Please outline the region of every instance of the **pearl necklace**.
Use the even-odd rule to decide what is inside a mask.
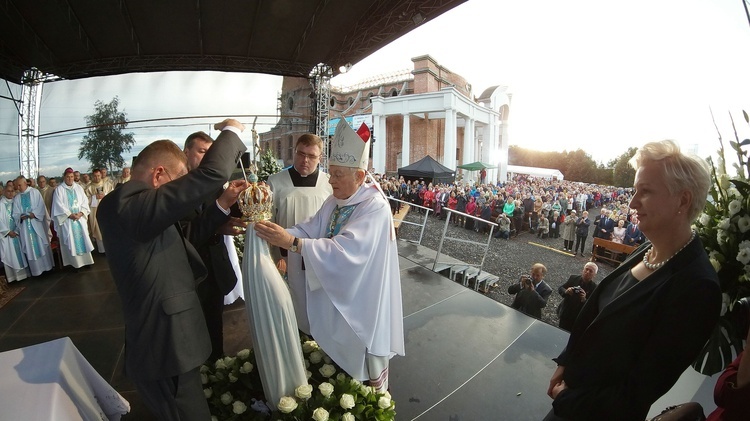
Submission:
[[[658,263],[653,264],[649,262],[653,250],[653,246],[650,247],[643,257],[643,262],[646,268],[650,270],[654,271],[662,267],[666,263],[680,252],[689,244],[692,242],[696,235],[694,231],[692,231],[692,234],[688,242],[683,245],[678,251],[668,258]]]

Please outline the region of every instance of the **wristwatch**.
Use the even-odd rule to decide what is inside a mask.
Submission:
[[[298,250],[299,238],[295,237],[292,244],[289,248],[289,251],[296,253],[298,252]]]

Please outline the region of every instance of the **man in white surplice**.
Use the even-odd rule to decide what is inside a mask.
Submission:
[[[74,171],[68,167],[63,174],[63,183],[56,188],[52,206],[52,216],[54,225],[60,240],[60,249],[64,266],[70,265],[77,269],[83,266],[90,265],[94,263],[91,253],[93,249],[87,226],[87,219],[90,212],[88,204],[88,199],[82,187],[74,182]]]
[[[14,181],[17,193],[13,200],[13,208],[12,215],[19,228],[22,248],[26,256],[32,275],[37,276],[44,272],[52,269],[54,264],[48,237],[49,228],[45,227],[46,211],[42,196],[36,188],[29,188],[25,177],[20,176]]]
[[[272,222],[258,222],[255,226],[258,236],[273,244],[302,255],[306,267],[307,309],[310,325],[310,333],[326,353],[344,370],[355,379],[369,381],[369,385],[381,391],[388,389],[388,364],[391,357],[404,354],[403,319],[397,247],[390,206],[379,186],[365,170],[369,161],[369,132],[364,125],[356,134],[342,118],[332,142],[329,173],[333,194],[312,218],[286,230]]]
[[[274,207],[272,221],[286,228],[305,221],[316,213],[332,192],[328,179],[328,174],[320,171],[318,167],[323,147],[323,142],[320,137],[313,134],[304,134],[298,138],[295,147],[294,163],[292,167],[270,176],[267,182],[273,193]],[[306,301],[305,273],[302,255],[295,253],[288,254],[286,249],[275,247],[271,250],[274,259],[285,258],[286,262],[287,279],[290,289],[299,330],[309,334],[310,330],[307,314]]]
[[[0,199],[0,258],[4,264],[5,274],[8,282],[23,280],[29,276],[28,265],[27,261],[22,251],[18,232],[18,228],[16,223],[12,216],[13,198],[15,194],[15,190],[12,184],[7,184],[4,189],[3,195]]]

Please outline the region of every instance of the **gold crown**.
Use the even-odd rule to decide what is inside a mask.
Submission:
[[[244,219],[250,222],[257,222],[271,219],[273,203],[273,193],[267,185],[263,184],[260,185],[253,181],[250,186],[239,194],[238,201],[238,205],[244,216]]]

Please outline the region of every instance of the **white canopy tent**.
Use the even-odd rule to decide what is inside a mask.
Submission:
[[[564,180],[564,175],[560,170],[554,169],[535,167],[508,165],[507,169],[508,177],[509,179],[516,175],[528,175],[541,178],[549,179]]]

